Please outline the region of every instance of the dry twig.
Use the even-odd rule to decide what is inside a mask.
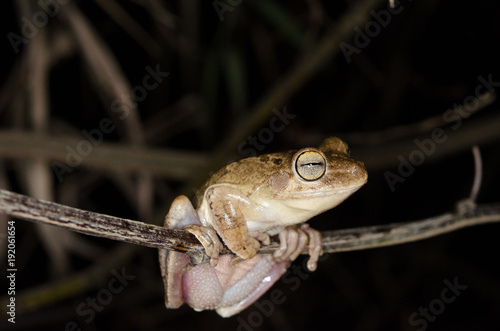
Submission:
[[[202,247],[194,236],[182,230],[167,229],[150,224],[82,210],[54,203],[36,199],[4,190],[0,190],[0,212],[19,218],[40,223],[49,224],[90,235],[156,248],[163,248],[177,250],[198,257],[205,254]],[[323,248],[326,253],[357,250],[393,245],[415,241],[446,233],[469,226],[500,221],[500,203],[489,205],[479,205],[469,204],[470,200],[466,200],[458,205],[470,208],[459,208],[460,212],[451,212],[423,220],[404,223],[398,223],[323,232]],[[271,253],[280,246],[275,236],[270,245],[263,246],[258,253]],[[228,253],[227,249],[222,253]]]

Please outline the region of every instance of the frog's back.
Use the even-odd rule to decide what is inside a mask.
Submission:
[[[273,153],[260,156],[246,158],[230,163],[219,170],[198,190],[195,199],[197,207],[200,206],[205,192],[210,186],[218,184],[226,184],[238,187],[244,193],[249,194],[268,181],[271,175],[279,171],[291,172],[291,158],[296,151],[289,151],[287,152]]]

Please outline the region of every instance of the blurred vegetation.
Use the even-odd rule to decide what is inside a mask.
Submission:
[[[333,1],[223,0],[217,1],[103,0],[70,2],[56,1],[8,1],[4,5],[0,103],[0,187],[84,209],[160,224],[171,202],[179,193],[190,195],[222,164],[251,154],[318,145],[326,136],[337,135],[350,143],[353,157],[365,162],[369,173],[369,184],[343,204],[311,221],[313,227],[322,230],[414,220],[452,209],[457,201],[468,196],[473,176],[471,145],[480,145],[485,166],[480,202],[500,201],[498,186],[500,114],[495,92],[500,84],[498,3],[492,1],[460,2],[444,0],[401,1],[392,9],[382,0]],[[417,330],[408,317],[440,296],[446,278],[469,287],[428,326],[432,329],[469,330],[495,330],[495,317],[500,308],[500,272],[496,259],[498,224],[474,228],[417,243],[375,250],[331,255],[318,265],[318,270],[301,277],[297,287],[280,281],[273,288],[283,291],[287,300],[266,317],[254,305],[235,318],[222,319],[212,312],[195,312],[187,307],[166,311],[155,249],[133,247],[16,220],[17,297],[19,302],[15,326],[1,319],[1,329],[61,330],[72,320],[83,330],[121,329],[126,330],[189,330],[201,327],[235,330],[245,321],[249,328],[263,330],[298,330],[328,327],[343,330]],[[78,307],[106,287],[114,269],[136,277],[90,320]],[[414,140],[430,142],[434,130],[442,128],[447,138],[427,156]],[[401,175],[401,162],[420,149],[425,158],[406,175]],[[403,178],[390,189],[387,171]],[[2,236],[0,261],[5,261],[6,247]],[[273,129],[272,123],[285,123],[282,130]]]

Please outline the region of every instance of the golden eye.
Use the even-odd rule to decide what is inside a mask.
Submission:
[[[299,175],[304,179],[310,181],[318,179],[323,176],[326,170],[326,162],[323,156],[319,153],[315,151],[306,151],[298,156],[296,163],[296,170]]]

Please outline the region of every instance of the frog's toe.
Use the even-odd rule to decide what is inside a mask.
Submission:
[[[248,236],[246,242],[242,245],[235,246],[235,249],[232,249],[238,256],[244,259],[250,259],[254,257],[257,253],[261,245],[260,244],[258,240],[250,236]]]
[[[272,256],[278,261],[294,261],[308,245],[308,253],[310,257],[307,263],[307,266],[310,271],[315,271],[319,257],[322,253],[322,239],[319,231],[309,228],[308,224],[303,224],[300,228],[292,227],[285,228],[279,235],[280,239],[280,248]]]
[[[308,224],[301,224],[300,230],[306,233],[308,237],[309,241],[308,248],[308,253],[310,257],[307,263],[307,266],[310,271],[316,270],[318,258],[323,254],[322,245],[322,237],[320,232],[314,229],[310,228]]]
[[[269,234],[259,231],[249,231],[249,236],[255,239],[265,245],[269,245],[270,243],[270,238]]]
[[[196,237],[204,247],[206,253],[210,258],[210,264],[214,267],[217,265],[219,253],[223,249],[223,245],[219,239],[217,233],[213,228],[199,225],[184,225],[183,229],[191,233],[196,236]]]
[[[276,260],[281,261],[292,261],[296,259],[304,249],[306,247],[308,240],[306,233],[295,227],[287,227],[279,234],[280,242],[280,247],[273,255]]]

